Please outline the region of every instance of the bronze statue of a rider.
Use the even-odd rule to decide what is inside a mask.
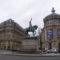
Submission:
[[[32,17],[29,23],[29,27],[25,29],[27,35],[29,31],[30,32],[33,32],[33,36],[36,29],[37,31],[38,26],[36,25],[32,26],[31,21],[32,21]]]

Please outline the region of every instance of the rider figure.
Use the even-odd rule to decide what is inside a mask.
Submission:
[[[32,22],[32,17],[29,23],[29,27],[32,27],[31,20]]]

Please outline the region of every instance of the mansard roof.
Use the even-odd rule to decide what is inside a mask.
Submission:
[[[1,23],[0,22],[0,27],[7,27],[8,26],[18,28],[21,32],[25,32],[25,31],[20,25],[15,22],[13,21],[15,20],[9,19],[5,21]]]

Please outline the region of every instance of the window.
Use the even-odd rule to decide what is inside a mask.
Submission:
[[[60,28],[58,29],[57,30],[57,37],[60,38]]]
[[[58,21],[60,24],[60,19]]]
[[[53,29],[48,29],[47,34],[47,39],[50,40],[53,38]]]

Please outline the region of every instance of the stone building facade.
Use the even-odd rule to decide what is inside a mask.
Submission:
[[[40,39],[41,43],[40,41],[41,45],[39,46],[46,50],[49,49],[60,49],[60,15],[55,13],[55,11],[53,7],[52,9],[52,13],[44,18],[43,21],[44,19],[44,27],[41,32],[40,37]]]
[[[37,51],[38,47],[38,38],[36,37],[30,37],[26,34],[24,29],[15,22],[13,21],[15,20],[9,19],[8,20],[1,23],[0,24],[0,50],[4,50],[15,51],[20,51],[18,52],[23,51]]]

